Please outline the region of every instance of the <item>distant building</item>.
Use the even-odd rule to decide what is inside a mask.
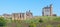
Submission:
[[[26,18],[32,18],[33,16],[33,15],[30,11],[30,10],[26,12]]]
[[[29,11],[25,12],[27,13],[13,13],[12,16],[12,20],[26,20],[28,18],[32,18],[33,16],[33,14]]]
[[[47,6],[43,8],[42,12],[42,16],[52,16],[52,4],[49,6]]]
[[[4,18],[6,19],[10,19],[11,17],[11,15],[9,14],[3,14]]]
[[[25,18],[25,14],[23,13],[13,13],[12,16],[12,20],[23,20]]]
[[[25,20],[33,17],[33,14],[29,11],[31,10],[27,11],[25,12],[27,13],[12,13],[11,15],[9,14],[3,14],[3,17],[6,19],[18,20]]]
[[[0,15],[0,17],[5,17],[1,15]]]
[[[55,14],[53,14],[53,16],[58,16]]]

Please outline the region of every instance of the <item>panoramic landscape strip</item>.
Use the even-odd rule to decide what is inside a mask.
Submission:
[[[52,7],[53,9],[52,4],[50,4],[50,6],[43,7],[42,10],[42,16],[34,16],[32,12],[30,10],[25,12],[26,13],[16,13],[8,14],[4,14],[0,16],[0,27],[60,27],[60,17],[58,16],[56,15],[58,14],[53,14],[53,10]]]

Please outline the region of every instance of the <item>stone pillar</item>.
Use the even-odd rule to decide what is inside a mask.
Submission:
[[[50,6],[50,16],[52,16],[52,3]]]

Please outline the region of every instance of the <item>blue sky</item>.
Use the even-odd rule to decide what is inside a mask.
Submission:
[[[0,15],[1,15],[5,13],[11,14],[12,13],[18,13],[25,12],[29,10],[31,10],[31,12],[32,12],[34,16],[41,16],[42,14],[42,8],[48,5],[53,4],[53,13],[56,13],[59,17],[60,15],[60,0],[0,0]]]

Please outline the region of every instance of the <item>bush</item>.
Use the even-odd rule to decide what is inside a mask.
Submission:
[[[55,18],[54,21],[60,21],[60,18]]]
[[[32,22],[31,22],[29,26],[30,27],[36,27],[36,24]]]
[[[38,21],[42,23],[44,21],[41,19]]]
[[[53,27],[53,26],[49,24],[45,27]]]
[[[60,24],[58,24],[57,27],[60,27]]]
[[[0,26],[4,26],[6,24],[6,20],[2,17],[0,17]]]

